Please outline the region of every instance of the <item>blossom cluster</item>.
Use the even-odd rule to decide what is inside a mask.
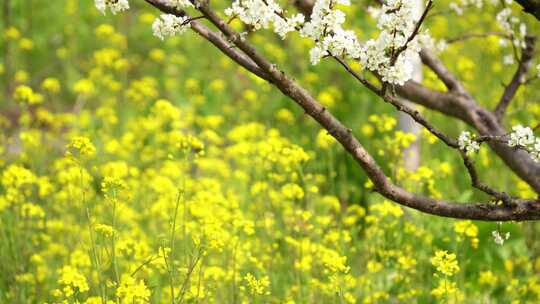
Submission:
[[[463,131],[460,135],[458,139],[458,142],[459,148],[467,153],[473,153],[477,152],[480,148],[480,146],[478,142],[474,140],[474,139],[473,135],[469,132],[467,131]]]
[[[416,25],[414,14],[417,10],[416,4],[412,1],[392,0],[383,5],[379,18],[377,26],[381,31],[379,38],[367,41],[363,46],[353,30],[347,30],[343,28],[346,17],[344,12],[336,7],[337,5],[350,6],[350,0],[316,0],[309,21],[304,23],[304,18],[300,13],[289,18],[285,17],[282,9],[274,0],[269,1],[255,0],[241,1],[237,0],[225,11],[226,15],[237,17],[243,22],[251,26],[256,30],[273,26],[275,32],[283,38],[290,32],[298,29],[301,36],[309,38],[315,41],[315,45],[310,51],[310,60],[313,65],[318,64],[323,57],[330,56],[359,60],[362,66],[379,74],[384,81],[395,84],[402,84],[412,77],[413,63],[420,49],[417,38],[408,41],[414,30]],[[403,52],[397,53],[399,48],[405,48]]]
[[[187,8],[189,7],[193,7],[193,4],[189,1],[191,0],[167,0],[163,1],[165,5],[179,9]]]
[[[534,135],[533,130],[529,127],[524,127],[521,125],[517,125],[512,128],[512,131],[509,135],[508,145],[511,147],[519,147],[524,149],[528,151],[536,162],[540,162],[540,139]]]
[[[386,2],[382,7],[377,26],[381,31],[377,39],[368,40],[362,49],[361,64],[370,70],[378,72],[384,81],[401,85],[408,80],[412,78],[413,68],[413,63],[420,50],[417,36],[412,41],[408,41],[413,34],[417,21],[414,17],[417,11],[416,1],[391,0]],[[401,54],[395,53],[401,48],[406,46],[406,48]]]
[[[409,41],[416,25],[415,14],[417,8],[414,1],[392,0],[383,5],[377,25],[381,32],[378,38],[367,41],[365,45],[361,44],[353,30],[345,30],[342,25],[345,21],[345,13],[341,10],[336,8],[337,5],[350,6],[350,0],[316,0],[309,21],[305,22],[303,14],[299,13],[289,17],[277,2],[273,0],[235,0],[230,7],[224,11],[227,16],[239,18],[242,22],[251,26],[254,30],[272,28],[283,40],[289,32],[298,30],[302,37],[307,37],[315,41],[315,45],[310,52],[310,62],[315,65],[326,56],[333,56],[359,60],[363,67],[380,75],[385,82],[401,85],[412,77],[413,69],[413,63],[420,49],[417,37],[413,40]],[[162,40],[167,36],[183,33],[189,25],[189,17],[163,14],[153,22],[152,27],[154,35]],[[96,7],[104,14],[108,8],[114,14],[129,8],[128,0],[95,0]],[[194,6],[189,0],[169,0],[164,4],[179,9]]]
[[[128,0],[95,0],[95,5],[98,10],[102,13],[105,14],[107,9],[109,9],[113,15],[119,12],[124,11],[129,9],[129,4]]]
[[[280,5],[273,0],[235,0],[230,8],[225,9],[225,15],[232,17],[238,17],[243,22],[251,26],[256,30],[263,28],[266,29],[272,25],[275,32],[283,39],[285,38],[288,33],[293,31],[304,22],[304,16],[301,14],[297,14],[289,18],[283,16],[284,12]]]
[[[177,16],[170,14],[164,14],[160,15],[160,17],[155,19],[152,25],[153,35],[163,40],[168,36],[173,36],[177,34],[181,34],[185,32],[190,26],[189,18],[185,16]]]
[[[324,57],[329,55],[340,56],[347,58],[359,58],[361,46],[353,30],[344,30],[342,26],[345,21],[345,13],[342,11],[333,7],[337,4],[346,6],[350,5],[350,0],[319,0],[315,2],[310,19],[303,27],[299,33],[304,37],[312,38],[317,44],[311,49],[310,54],[311,63],[315,65]]]
[[[515,48],[519,48],[523,49],[527,46],[525,40],[527,33],[527,27],[525,23],[520,21],[518,17],[512,15],[512,9],[505,5],[511,5],[514,0],[506,0],[502,2],[503,8],[496,16],[496,20],[499,25],[502,29],[504,33],[508,37],[501,37],[499,43],[503,46],[507,46],[509,41],[511,45]],[[503,64],[509,65],[515,63],[515,55],[511,54],[503,56]]]
[[[484,4],[484,0],[460,0],[453,2],[449,3],[449,8],[453,11],[458,15],[462,15],[464,13],[464,9],[467,7],[471,7],[473,6],[477,8],[482,8]],[[491,0],[492,3],[495,0]]]
[[[540,162],[540,138],[535,136],[533,130],[529,127],[524,127],[521,125],[517,125],[512,127],[512,131],[508,134],[506,143],[508,146],[518,148],[527,151],[535,162]],[[467,131],[463,131],[458,138],[458,143],[460,150],[464,151],[467,153],[476,153],[480,148],[480,143],[475,139],[474,135]]]
[[[501,246],[505,244],[503,243],[510,238],[510,232],[502,233],[498,230],[494,230],[493,232],[492,230],[492,236],[494,240],[495,243]]]
[[[496,19],[503,31],[511,37],[513,45],[520,48],[526,48],[525,37],[527,33],[527,27],[525,23],[520,21],[518,17],[512,15],[512,9],[508,7],[504,7],[496,16]],[[500,40],[503,45],[505,44],[505,40]]]

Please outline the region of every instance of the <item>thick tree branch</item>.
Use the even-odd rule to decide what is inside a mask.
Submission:
[[[419,53],[423,63],[430,68],[445,85],[450,91],[455,91],[464,94],[466,91],[464,87],[458,79],[449,70],[442,61],[437,58],[437,56],[427,49],[424,49]]]
[[[540,20],[540,0],[516,0],[516,2],[520,4],[525,12],[530,14],[534,16],[539,22]]]
[[[284,94],[292,99],[300,106],[335,138],[336,138],[365,171],[368,176],[373,182],[376,190],[386,197],[401,204],[424,212],[447,217],[497,221],[516,220],[531,220],[540,219],[540,203],[536,200],[516,200],[516,204],[502,205],[487,203],[461,204],[437,200],[413,194],[393,184],[387,177],[371,156],[354,136],[351,129],[347,128],[317,101],[303,88],[287,76],[273,64],[267,60],[233,30],[210,9],[207,2],[198,8],[225,36],[257,64],[260,69],[266,73],[276,87]]]
[[[499,101],[494,112],[496,117],[498,121],[502,121],[504,115],[510,103],[516,94],[518,90],[521,86],[526,81],[526,77],[529,70],[532,64],[532,60],[534,56],[535,50],[536,37],[532,36],[527,36],[525,39],[526,47],[522,49],[521,58],[519,62],[518,67],[511,81],[505,88],[504,92]]]
[[[309,18],[311,15],[313,8],[315,0],[294,0],[294,4],[301,13],[307,18]]]
[[[397,94],[406,99],[420,105],[424,106],[429,109],[437,111],[450,116],[455,117],[461,120],[466,120],[467,118],[466,113],[454,105],[455,99],[454,95],[428,88],[415,81],[411,80],[400,86],[396,86],[394,87]]]
[[[399,111],[407,114],[417,123],[422,126],[432,134],[438,138],[449,147],[459,151],[471,179],[472,186],[502,201],[507,204],[512,204],[516,203],[516,199],[503,192],[499,192],[481,181],[472,161],[470,157],[465,152],[461,150],[457,141],[440,131],[416,110],[403,103],[393,96],[387,94],[384,88],[379,89],[364,79],[339,58],[334,56],[334,57],[352,76],[365,86],[384,100],[392,105]],[[484,142],[492,138],[490,137],[484,137]]]

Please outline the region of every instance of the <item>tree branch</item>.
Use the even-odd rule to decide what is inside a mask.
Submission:
[[[523,8],[524,11],[532,15],[539,21],[540,21],[540,0],[516,0]]]
[[[441,60],[437,58],[437,56],[427,49],[423,49],[420,53],[420,56],[423,63],[430,68],[445,85],[450,91],[456,91],[460,93],[465,93],[466,91],[464,87],[458,79],[458,78],[451,73]]]
[[[473,127],[483,136],[497,136],[505,134],[505,129],[498,121],[493,113],[482,107],[475,100],[467,91],[461,82],[450,71],[438,57],[428,50],[424,49],[419,53],[423,63],[430,68],[445,85],[449,91],[445,93],[429,89],[413,81],[409,81],[403,86],[395,86],[396,91],[401,96],[414,103],[420,104],[437,111],[460,119]],[[515,172],[519,177],[530,185],[536,192],[540,194],[540,163],[533,161],[529,154],[523,151],[513,149],[504,144],[497,142],[489,142],[489,145],[511,170]],[[308,2],[308,0],[296,0],[303,1]]]
[[[471,179],[472,186],[502,201],[507,204],[512,204],[516,203],[515,199],[506,193],[497,191],[480,180],[478,174],[470,157],[465,152],[460,149],[458,142],[439,130],[416,110],[409,107],[405,104],[401,102],[396,98],[386,93],[384,88],[380,89],[377,88],[364,79],[348,66],[344,61],[337,57],[333,56],[351,75],[374,93],[378,95],[385,101],[389,103],[399,111],[407,114],[416,122],[438,138],[449,147],[459,151]],[[486,141],[492,138],[491,137],[485,137],[481,140]]]
[[[510,103],[521,86],[526,81],[526,77],[529,70],[532,64],[532,60],[534,56],[535,49],[536,37],[532,36],[527,36],[525,39],[526,46],[522,49],[522,53],[521,58],[519,62],[518,67],[511,81],[505,88],[504,92],[499,101],[494,112],[496,117],[499,122],[502,121],[504,115]]]
[[[407,191],[397,186],[390,181],[372,157],[354,136],[351,129],[347,128],[317,101],[303,88],[261,55],[224,21],[219,18],[210,8],[206,2],[197,7],[220,31],[258,66],[272,81],[275,86],[285,95],[289,97],[299,105],[340,143],[363,169],[374,184],[376,190],[387,198],[409,207],[431,214],[448,217],[473,219],[493,221],[522,220],[531,220],[540,219],[540,202],[536,200],[516,200],[516,204],[502,205],[487,203],[480,203],[464,204],[448,202],[420,196]]]

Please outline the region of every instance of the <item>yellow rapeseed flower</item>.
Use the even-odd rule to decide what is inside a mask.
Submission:
[[[80,136],[75,136],[67,146],[68,152],[73,152],[77,153],[82,156],[92,156],[96,153],[96,149],[88,137]]]
[[[45,79],[44,79],[41,84],[42,89],[52,94],[56,94],[60,92],[61,88],[61,86],[59,80],[55,78],[50,77]]]
[[[34,92],[33,89],[28,86],[24,85],[20,85],[18,86],[17,86],[13,94],[13,96],[14,100],[22,104],[26,104],[30,105],[42,103],[43,99],[41,95]]]
[[[456,259],[456,255],[447,251],[439,250],[435,252],[435,256],[431,260],[432,265],[436,267],[437,271],[441,273],[446,276],[452,276],[457,273],[460,269],[458,265],[458,261]]]

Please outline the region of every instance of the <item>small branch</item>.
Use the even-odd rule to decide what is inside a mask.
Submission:
[[[522,51],[522,55],[518,65],[518,67],[512,79],[505,89],[503,94],[500,99],[494,111],[495,116],[499,122],[502,121],[504,115],[510,103],[515,96],[519,88],[524,84],[526,80],[526,76],[532,64],[532,60],[534,56],[535,50],[536,37],[532,36],[527,36],[525,39],[526,47]]]
[[[432,8],[433,6],[433,0],[429,0],[420,18],[417,22],[415,27],[413,31],[404,44],[396,50],[391,59],[391,63],[390,64],[391,66],[395,65],[396,62],[399,57],[400,54],[407,49],[408,45],[418,34],[421,26],[425,20],[427,16],[427,15]]]
[[[460,150],[463,161],[471,179],[472,186],[492,196],[501,201],[507,205],[511,205],[517,203],[519,199],[511,196],[504,192],[500,192],[494,189],[481,181],[479,177],[476,169],[473,162],[469,156],[465,152]]]
[[[534,16],[539,22],[540,20],[540,1],[538,0],[516,0],[516,2],[520,4],[525,12],[530,14]]]
[[[348,66],[348,64],[338,57],[334,56],[332,57],[337,61],[356,79],[367,88],[376,94],[380,97],[385,101],[389,103],[393,106],[399,111],[406,113],[418,123],[424,127],[434,135],[441,140],[450,147],[455,148],[460,148],[457,142],[446,135],[430,123],[421,115],[419,111],[409,107],[402,103],[397,99],[390,95],[385,94],[384,89],[378,89],[377,87],[366,80]]]
[[[450,44],[454,43],[461,42],[472,39],[483,38],[489,37],[491,36],[495,36],[506,39],[510,39],[512,38],[508,35],[504,33],[500,32],[487,32],[483,33],[468,33],[463,35],[450,38],[446,39],[446,43]]]
[[[294,0],[294,4],[297,8],[306,18],[307,19],[311,16],[315,0]]]
[[[389,103],[399,111],[408,114],[412,119],[425,128],[432,134],[441,140],[449,147],[459,151],[472,182],[472,186],[502,201],[507,204],[515,204],[515,198],[510,197],[507,193],[497,191],[481,181],[475,168],[473,162],[467,154],[460,149],[458,142],[442,132],[433,125],[415,109],[409,107],[394,97],[386,94],[383,89],[379,89],[364,79],[348,66],[344,61],[337,57],[333,56],[353,77],[373,92],[381,97],[385,101]],[[503,137],[487,136],[483,136],[479,141],[495,140]]]

